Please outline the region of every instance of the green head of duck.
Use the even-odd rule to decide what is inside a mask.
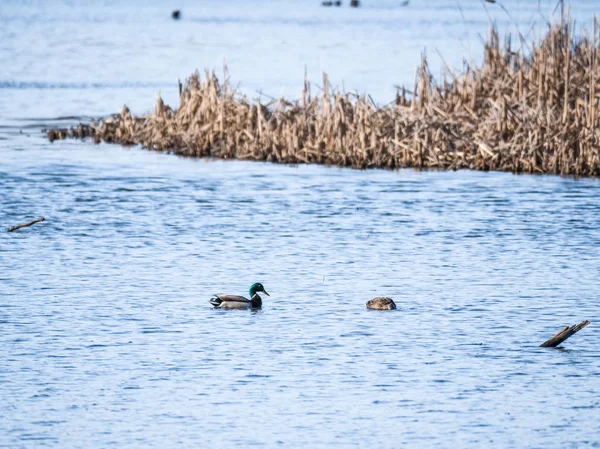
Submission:
[[[261,292],[267,295],[268,296],[270,296],[268,292],[264,289],[264,286],[260,283],[256,283],[252,284],[249,290],[249,295],[251,299],[256,293]]]

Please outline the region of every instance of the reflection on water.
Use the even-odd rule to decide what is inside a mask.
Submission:
[[[0,10],[0,223],[2,229],[42,215],[47,221],[0,237],[0,446],[5,447],[353,447],[594,447],[600,445],[598,318],[598,256],[600,252],[600,185],[598,180],[472,172],[360,171],[323,167],[187,159],[130,148],[69,141],[50,143],[38,136],[42,126],[66,126],[120,109],[123,102],[147,110],[157,89],[174,98],[176,82],[197,67],[220,66],[224,55],[244,89],[300,87],[305,62],[314,75],[324,68],[336,80],[386,98],[395,82],[409,82],[422,47],[439,48],[454,63],[468,53],[469,41],[459,11],[443,2],[411,2],[410,8],[397,8],[393,2],[365,2],[363,10],[325,9],[302,2],[246,3],[236,1],[176,5],[126,6],[108,2],[79,5],[4,2]],[[214,293],[245,294],[252,282],[262,282],[270,294],[260,312],[214,310],[207,301]],[[542,349],[537,346],[565,325],[589,319],[593,324],[565,343],[565,350]],[[466,24],[480,31],[488,25],[479,3],[463,5]],[[377,295],[394,297],[398,311],[367,311],[363,302]],[[526,4],[515,17],[524,22],[535,16],[537,5]],[[583,1],[573,6],[576,13],[588,18],[595,3]],[[182,8],[182,21],[170,21],[170,10]]]

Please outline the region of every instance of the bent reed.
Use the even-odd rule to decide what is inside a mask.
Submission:
[[[293,102],[280,98],[267,103],[250,101],[232,88],[226,72],[222,85],[213,73],[207,73],[203,80],[197,72],[180,85],[180,106],[172,110],[159,96],[154,113],[137,117],[125,107],[121,113],[105,120],[69,129],[51,129],[47,134],[49,140],[90,137],[96,140],[122,144],[139,144],[149,149],[172,152],[186,156],[268,161],[283,163],[314,163],[361,168],[403,168],[467,169],[591,176],[600,176],[597,82],[600,77],[598,56],[597,23],[595,18],[593,36],[572,37],[573,23],[569,21],[550,26],[541,40],[532,39],[528,44],[519,33],[520,51],[512,49],[512,36],[508,33],[502,46],[497,29],[490,29],[484,47],[484,58],[481,67],[466,67],[463,73],[455,74],[447,67],[442,81],[434,81],[424,56],[417,70],[413,92],[401,89],[392,104],[378,108],[367,95],[334,92],[325,73],[321,92],[313,97],[306,78],[301,100]]]

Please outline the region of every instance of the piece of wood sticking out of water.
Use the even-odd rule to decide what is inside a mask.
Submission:
[[[540,347],[556,347],[583,328],[590,324],[590,321],[586,320],[578,324],[571,327],[567,326],[557,333],[552,337],[540,345]]]
[[[29,222],[21,224],[7,228],[6,232],[12,232],[16,230],[21,228],[30,226],[39,222],[45,221],[45,217],[39,217]]]

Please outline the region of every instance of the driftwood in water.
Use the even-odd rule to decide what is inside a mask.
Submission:
[[[44,221],[46,219],[43,217],[39,217],[29,222],[21,224],[7,228],[6,232],[11,232],[21,228],[30,226],[36,223]]]
[[[557,333],[552,337],[542,344],[541,343],[540,347],[556,347],[577,332],[585,327],[591,323],[587,319],[581,323],[577,325],[571,326],[572,327],[567,326]]]

